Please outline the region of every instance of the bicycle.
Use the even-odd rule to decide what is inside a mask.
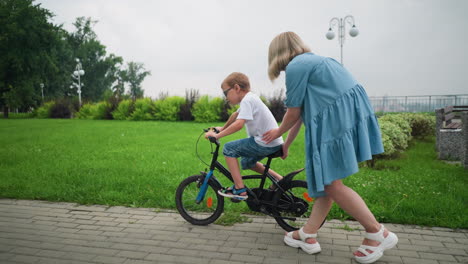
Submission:
[[[308,218],[310,214],[313,200],[308,194],[306,181],[292,179],[299,173],[305,169],[300,169],[292,172],[284,176],[282,180],[278,181],[269,173],[270,166],[273,159],[283,155],[282,150],[280,150],[268,156],[267,162],[264,165],[265,169],[262,174],[242,176],[247,189],[248,197],[245,201],[250,209],[255,212],[259,212],[274,218],[279,225],[288,232],[296,230],[303,224],[297,222],[298,218]],[[182,217],[190,223],[196,225],[207,225],[212,223],[220,217],[224,210],[224,197],[218,194],[218,190],[222,189],[222,185],[214,175],[215,170],[216,170],[233,182],[231,174],[217,159],[219,154],[220,142],[214,138],[209,137],[212,157],[208,172],[201,172],[197,175],[190,176],[182,181],[177,188],[175,200],[177,209]],[[254,179],[259,179],[260,183],[258,187],[250,189],[247,183]],[[274,188],[264,188],[265,183],[267,178],[271,181]],[[196,151],[198,151],[198,144],[200,137],[209,130],[205,128],[199,137],[196,144]],[[234,202],[242,202],[238,200],[230,199]],[[213,144],[217,145],[213,152]]]

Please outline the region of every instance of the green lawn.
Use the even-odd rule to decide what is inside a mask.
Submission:
[[[204,124],[188,122],[147,122],[37,119],[22,119],[10,120],[0,119],[0,197],[10,198],[76,202],[86,204],[120,205],[142,207],[175,208],[174,197],[176,187],[182,179],[205,169],[206,165],[199,161],[195,152],[195,143],[203,128],[216,124]],[[434,139],[413,141],[409,149],[397,160],[377,161],[378,170],[363,168],[359,173],[346,179],[345,183],[360,194],[380,221],[387,222],[458,228],[468,228],[468,194],[467,190],[468,172],[458,165],[451,165],[437,160],[434,150]],[[290,157],[285,160],[276,159],[273,163],[273,168],[283,174],[302,167],[304,162],[303,137],[303,131],[290,150]],[[205,161],[209,160],[209,144],[202,137],[199,144],[199,153]],[[245,203],[233,204],[227,201],[226,210],[237,212],[248,212]],[[346,219],[350,218],[335,205],[330,214],[330,218]],[[245,137],[245,131],[227,138],[221,142]],[[304,179],[305,174],[301,173],[296,177]]]

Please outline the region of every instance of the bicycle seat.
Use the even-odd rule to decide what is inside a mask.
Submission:
[[[283,155],[283,151],[282,146],[279,150],[267,156],[269,158],[274,159],[272,158],[282,157]]]

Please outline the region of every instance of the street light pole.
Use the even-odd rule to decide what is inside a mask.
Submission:
[[[81,88],[83,85],[81,82],[80,77],[84,75],[85,73],[82,67],[80,60],[77,58],[76,57],[77,66],[76,64],[75,70],[72,75],[72,78],[78,81],[78,84],[73,82],[74,86],[70,86],[71,89],[75,87],[76,85],[79,98],[79,106],[81,107],[82,104],[81,99]]]
[[[42,101],[44,101],[44,94],[43,90],[44,86],[44,83],[40,83],[42,97]]]
[[[332,29],[335,27],[338,27],[338,40],[340,45],[341,59],[341,63],[343,66],[343,46],[345,39],[346,23],[350,23],[348,24],[353,26],[349,32],[349,33],[351,37],[356,37],[359,33],[359,32],[355,25],[354,17],[350,15],[347,16],[343,18],[341,18],[334,17],[330,20],[329,25],[329,29],[327,33],[326,34],[326,38],[330,40],[334,38],[335,34]]]

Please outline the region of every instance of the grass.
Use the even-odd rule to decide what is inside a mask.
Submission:
[[[82,204],[118,205],[175,209],[174,195],[176,187],[185,177],[199,173],[207,167],[195,155],[195,143],[203,128],[217,124],[204,124],[188,122],[146,122],[38,119],[0,119],[0,197],[9,198],[76,202]],[[361,195],[379,221],[396,223],[457,228],[468,228],[468,195],[467,191],[468,171],[459,166],[437,161],[434,149],[434,139],[413,141],[408,151],[395,160],[378,160],[376,170],[364,167],[355,175],[345,179],[345,183]],[[290,151],[290,157],[285,160],[276,159],[271,165],[282,175],[304,166],[303,134],[302,130]],[[226,200],[226,212],[230,212],[227,219],[241,219],[230,213],[250,212],[245,203],[234,204]],[[201,137],[199,145],[199,154],[205,161],[209,160],[210,145]],[[329,217],[344,220],[351,218],[334,204]],[[227,137],[223,142],[245,137],[245,131]],[[296,178],[305,179],[305,173],[301,173]],[[221,177],[218,177],[224,185],[229,183]]]

